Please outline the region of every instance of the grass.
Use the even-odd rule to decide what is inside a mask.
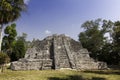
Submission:
[[[120,80],[120,70],[103,70],[105,71],[101,70],[103,71],[98,70],[100,71],[81,71],[65,70],[51,70],[35,71],[17,71],[7,70],[3,73],[0,73],[0,80]]]

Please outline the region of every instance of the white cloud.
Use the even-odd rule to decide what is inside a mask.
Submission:
[[[27,4],[31,1],[29,0],[24,0],[24,3]]]
[[[48,34],[46,35],[51,34],[51,31],[47,30],[45,30],[45,34]]]

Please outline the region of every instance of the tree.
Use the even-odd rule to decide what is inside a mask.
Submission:
[[[25,10],[26,7],[24,6],[26,6],[24,2],[24,0],[0,0],[0,52],[1,50],[2,36],[2,30],[4,25],[10,23],[8,22],[12,22],[16,20],[20,17],[22,11]]]
[[[24,58],[25,53],[27,48],[26,47],[26,40],[27,34],[25,33],[23,33],[22,36],[17,36],[15,44],[13,48],[13,53],[12,51],[11,59],[12,61],[16,61],[20,59],[20,58]]]
[[[11,24],[11,25],[6,27],[4,31],[5,36],[3,37],[2,48],[3,52],[7,53],[9,57],[10,57],[13,51],[13,47],[15,44],[15,42],[17,34],[16,28],[16,24]]]
[[[26,33],[22,33],[22,36],[18,36],[17,39],[20,40],[22,40],[25,44],[26,42],[27,34]]]
[[[26,34],[25,33],[21,36],[17,37],[16,24],[11,24],[11,25],[6,27],[4,31],[5,35],[3,38],[2,47],[2,51],[6,53],[8,53],[6,54],[10,57],[11,61],[15,61],[19,59],[24,57],[26,50],[25,42],[26,40]]]
[[[102,47],[101,53],[99,57],[99,59],[108,63],[108,64],[112,64],[116,65],[120,64],[120,21],[116,21],[118,22],[114,22],[114,23],[113,27],[112,27],[110,32],[112,41],[110,43],[106,43],[103,48]]]
[[[22,41],[24,43],[25,47],[26,51],[29,46],[29,42],[31,42],[26,40],[27,36],[27,34],[26,33],[22,33],[22,35],[18,36],[17,35],[17,40]]]
[[[107,62],[108,66],[109,65],[113,64],[115,59],[113,59],[113,49],[114,47],[112,43],[105,43],[101,50],[100,51],[99,56],[97,58],[101,61]]]
[[[113,31],[112,35],[113,39],[113,43],[114,49],[113,47],[113,52],[112,56],[114,61],[114,64],[120,64],[120,21],[118,21],[114,23]]]
[[[110,31],[113,26],[113,25],[112,21],[103,20],[99,19],[98,19],[94,21],[93,20],[89,21],[87,21],[84,23],[83,23],[81,27],[84,29],[84,32],[81,32],[79,35],[79,42],[80,40],[84,48],[87,48],[90,53],[91,51],[90,56],[96,59],[98,59],[98,57],[101,53],[101,51],[103,48],[103,46],[107,43],[105,42],[109,42],[109,41],[105,35],[106,33],[110,32]]]
[[[4,53],[0,53],[0,62],[1,72],[4,72],[4,64],[8,63],[10,60],[10,59],[7,54]]]
[[[17,40],[15,43],[11,57],[11,61],[16,61],[20,59],[20,58],[24,58],[24,57],[26,50],[25,43],[21,40]]]

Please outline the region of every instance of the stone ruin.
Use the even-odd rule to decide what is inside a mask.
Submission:
[[[11,69],[14,70],[39,70],[56,69],[67,68],[79,70],[85,70],[102,69],[106,69],[107,67],[106,63],[97,61],[93,60],[95,59],[90,58],[88,50],[82,47],[81,43],[74,40],[69,37],[68,37],[63,34],[61,35],[57,35],[49,36],[41,41],[39,40],[35,40],[37,41],[32,42],[32,48],[29,48],[26,53],[25,56],[25,58],[19,60],[11,63]]]

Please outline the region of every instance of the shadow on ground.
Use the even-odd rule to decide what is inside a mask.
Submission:
[[[79,75],[75,75],[73,76],[69,76],[65,78],[53,77],[51,77],[47,80],[107,80],[105,78],[95,77],[94,77],[91,79],[83,78],[83,77]]]
[[[84,71],[85,73],[89,73],[102,74],[108,75],[111,74],[116,75],[120,75],[120,70],[116,71],[112,72],[114,71]]]

